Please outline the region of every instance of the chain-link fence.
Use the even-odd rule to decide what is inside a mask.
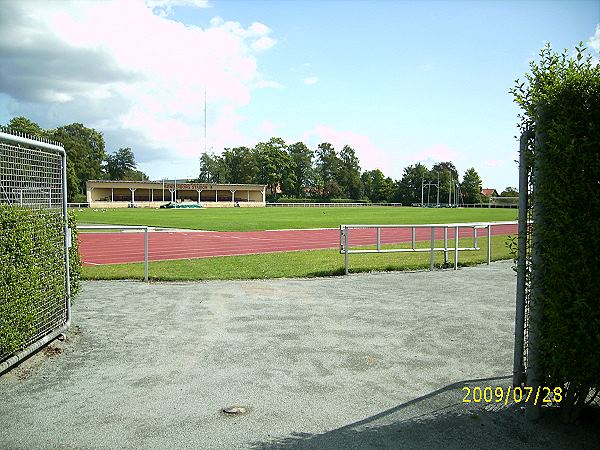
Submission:
[[[61,145],[43,139],[26,136],[3,128],[0,132],[0,259],[2,263],[2,273],[0,279],[0,373],[65,331],[70,321],[69,257],[68,253],[69,239],[66,204],[66,154]]]

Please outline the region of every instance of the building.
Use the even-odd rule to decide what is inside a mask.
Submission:
[[[490,198],[494,197],[498,197],[499,195],[496,189],[491,188],[485,188],[481,190],[481,194],[485,197]]]
[[[110,208],[127,207],[131,204],[137,207],[158,207],[169,202],[174,202],[186,204],[195,203],[205,207],[264,207],[266,186],[253,184],[221,184],[186,182],[179,182],[179,180],[157,181],[113,181],[91,180],[86,182],[87,200],[91,207]]]

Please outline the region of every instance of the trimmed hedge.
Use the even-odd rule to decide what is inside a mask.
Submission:
[[[63,238],[64,223],[61,211],[51,210],[34,210],[10,206],[3,204],[0,208],[0,266],[2,270],[0,277],[0,359],[24,348],[29,342],[31,338],[40,332],[48,322],[53,321],[51,314],[63,304],[65,296]],[[70,251],[70,264],[72,297],[78,292],[81,268],[75,236]],[[74,219],[70,217],[69,221],[74,229]]]
[[[574,60],[566,52],[561,55],[552,52],[550,46],[542,49],[540,64],[531,63],[532,74],[527,76],[529,87],[519,83],[513,91],[518,102],[525,111],[521,125],[534,131],[536,138],[529,146],[529,164],[533,168],[534,196],[534,265],[532,275],[532,286],[535,291],[531,308],[540,308],[541,319],[536,328],[539,332],[541,364],[546,386],[564,386],[567,391],[564,401],[560,404],[564,411],[563,418],[567,421],[574,421],[590,394],[600,389],[600,212],[600,66],[592,64],[590,57],[584,59],[582,43]]]

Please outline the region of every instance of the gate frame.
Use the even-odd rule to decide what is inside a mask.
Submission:
[[[68,223],[67,202],[66,159],[66,153],[63,146],[49,141],[42,140],[38,140],[20,133],[13,134],[0,130],[0,142],[6,142],[12,144],[21,144],[37,148],[41,150],[50,151],[57,153],[61,156],[62,200],[62,209],[64,221],[65,276],[65,294],[66,320],[65,324],[31,344],[23,350],[0,363],[0,375],[16,364],[23,360],[49,343],[68,330],[71,324],[71,303],[69,261],[69,249],[71,246],[71,230]]]

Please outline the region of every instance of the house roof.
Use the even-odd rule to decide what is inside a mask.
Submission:
[[[481,190],[481,192],[482,194],[487,197],[498,196],[498,193],[496,189],[492,188],[485,188]]]

